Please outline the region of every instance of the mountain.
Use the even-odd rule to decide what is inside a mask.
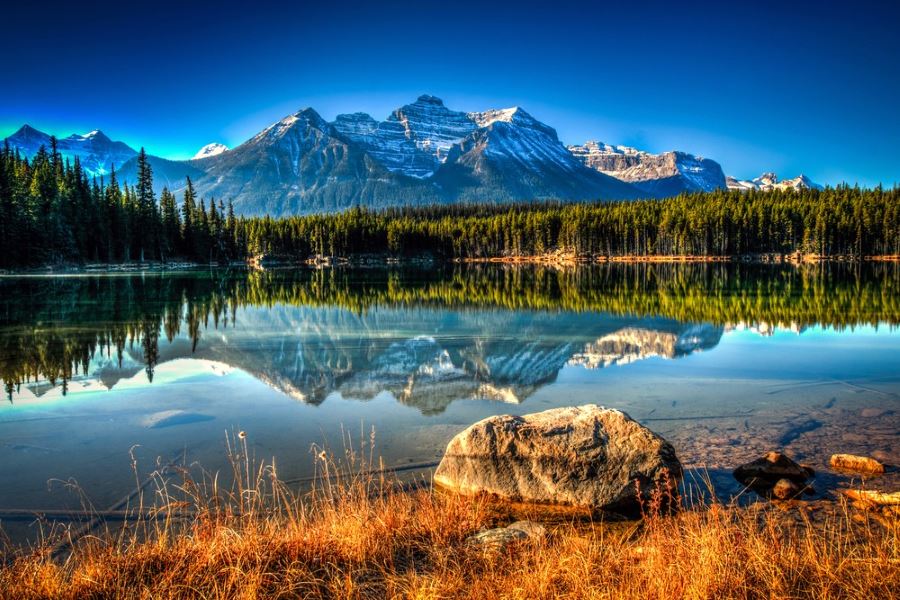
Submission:
[[[305,108],[280,120],[234,149],[199,161],[190,161],[193,167],[203,170],[203,175],[196,178],[195,183],[200,195],[233,200],[236,211],[241,214],[279,216],[346,209],[358,204],[374,207],[420,203],[432,203],[442,200],[437,190],[418,179],[392,172],[368,152],[364,146],[342,135],[312,108]]]
[[[726,188],[726,179],[721,167],[717,162],[680,151],[671,151],[658,154],[654,154],[624,146],[615,146],[595,141],[589,141],[582,145],[569,146],[568,150],[588,167],[626,182],[630,183],[648,195],[659,197],[670,196],[685,192],[709,191]]]
[[[225,145],[220,143],[211,143],[204,146],[193,156],[192,160],[202,159],[220,154],[223,152],[228,151],[229,148]]]
[[[544,200],[606,200],[673,196],[681,193],[722,189],[754,189],[819,188],[804,176],[780,182],[772,173],[750,181],[727,180],[718,162],[677,150],[655,154],[636,149],[593,141],[565,147],[554,130],[519,107],[473,112],[452,111],[436,96],[423,95],[379,121],[365,113],[340,114],[330,123],[312,108],[304,108],[277,121],[232,150],[217,142],[203,146],[191,160],[171,160],[149,155],[157,194],[166,186],[179,197],[189,176],[201,197],[233,201],[237,214],[282,216],[341,210],[356,206],[376,208],[471,202],[486,203]],[[113,142],[99,131],[59,139],[59,149],[67,159],[77,156],[89,175],[105,175],[115,166],[123,183],[134,184],[137,178],[136,152],[121,142]],[[48,135],[25,125],[7,141],[29,157],[51,142]]]
[[[813,189],[820,190],[824,187],[815,183],[806,176],[802,174],[795,178],[780,181],[775,173],[769,172],[751,180],[739,180],[730,176],[726,178],[728,189],[741,191],[756,190],[762,191],[785,190],[792,190]]]
[[[477,125],[466,113],[453,111],[445,107],[441,99],[428,95],[422,95],[415,102],[396,109],[386,120],[379,123],[366,113],[359,113],[338,115],[333,124],[335,130],[349,140],[360,145],[378,162],[391,172],[422,179],[432,176],[445,160],[451,148],[476,129]]]
[[[559,140],[554,129],[535,119],[519,107],[468,114],[479,127],[450,149],[446,161],[433,177],[443,189],[452,190],[456,198],[464,201],[531,200],[550,199],[573,200],[598,199],[630,199],[638,197],[642,194],[629,184],[587,167],[567,150]]]
[[[177,193],[182,189],[184,175],[190,174],[199,193],[206,198],[232,199],[238,214],[279,216],[341,210],[358,205],[374,208],[442,203],[527,201],[539,199],[587,200],[600,199],[628,199],[643,195],[630,185],[586,167],[563,146],[554,129],[538,121],[519,107],[471,114],[448,109],[439,98],[427,95],[397,109],[381,123],[365,113],[343,114],[330,123],[310,107],[288,115],[234,149],[188,161],[150,160],[156,176],[164,168],[158,187],[164,183]],[[135,160],[123,166],[120,178],[131,183],[136,179]]]
[[[113,167],[118,168],[138,153],[123,142],[113,141],[98,129],[82,135],[74,134],[57,140],[57,147],[64,160],[74,161],[77,157],[82,167],[90,177],[108,176]],[[26,124],[4,140],[11,146],[31,160],[42,146],[49,151],[51,144],[51,136]]]

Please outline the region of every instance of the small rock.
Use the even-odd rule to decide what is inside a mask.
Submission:
[[[789,479],[783,478],[776,482],[772,489],[772,495],[776,498],[783,500],[786,500],[794,498],[800,494],[801,490],[799,486]]]
[[[529,535],[525,531],[503,527],[482,531],[466,539],[467,544],[474,546],[478,546],[486,550],[501,550],[513,543],[519,542],[528,539]]]
[[[848,471],[871,474],[881,474],[885,472],[884,465],[873,458],[847,454],[836,454],[831,456],[830,460],[830,464],[833,468]]]
[[[875,418],[883,416],[891,412],[889,410],[882,408],[873,408],[866,408],[861,411],[860,415],[865,418]]]
[[[518,521],[508,526],[507,529],[510,529],[524,532],[530,539],[543,539],[546,535],[546,528],[541,524],[534,521],[522,520],[523,521]]]

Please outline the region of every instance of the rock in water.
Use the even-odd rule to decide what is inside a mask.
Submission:
[[[883,464],[872,458],[847,454],[836,454],[831,456],[830,460],[830,464],[833,468],[842,470],[868,474],[881,474],[886,471]]]
[[[638,487],[642,493],[649,493],[658,485],[673,484],[682,476],[682,467],[671,444],[620,411],[591,405],[586,406],[561,408],[523,416],[494,416],[475,423],[452,439],[434,476],[434,481],[441,486],[466,494],[490,494],[506,500],[628,510],[636,508]]]
[[[786,479],[799,485],[804,484],[810,477],[814,476],[814,471],[809,467],[800,465],[785,455],[774,451],[768,453],[763,457],[737,467],[733,473],[735,478],[744,485],[755,487],[766,487],[771,488],[779,479]]]
[[[772,490],[772,495],[776,498],[784,500],[793,498],[799,495],[801,491],[797,484],[790,480],[791,479],[782,478],[775,483]]]

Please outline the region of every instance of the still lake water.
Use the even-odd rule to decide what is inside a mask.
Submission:
[[[559,406],[596,403],[620,409],[672,441],[683,464],[707,472],[723,497],[738,492],[729,470],[773,448],[818,467],[821,494],[843,480],[825,467],[831,452],[869,453],[891,465],[900,460],[900,265],[609,265],[558,271],[539,267],[441,266],[429,268],[179,272],[0,278],[0,371],[6,400],[0,406],[0,510],[78,508],[84,500],[63,482],[75,482],[93,507],[107,508],[134,488],[130,448],[143,474],[173,457],[212,470],[225,469],[225,431],[245,431],[257,459],[276,459],[282,479],[305,478],[314,472],[313,443],[339,448],[375,434],[377,454],[390,466],[436,461],[452,436],[473,422],[492,414],[533,412]],[[26,530],[33,525],[11,524],[14,537]],[[894,472],[881,480],[887,487],[898,483]]]

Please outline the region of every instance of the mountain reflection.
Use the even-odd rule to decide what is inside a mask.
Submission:
[[[36,396],[58,385],[64,394],[73,379],[89,379],[109,388],[143,370],[151,383],[156,365],[183,357],[216,360],[242,370],[300,400],[317,404],[335,391],[348,398],[366,399],[385,391],[426,413],[438,413],[458,398],[485,398],[518,403],[549,382],[567,365],[600,368],[652,357],[674,358],[715,347],[727,327],[749,327],[764,333],[781,326],[799,331],[810,325],[844,326],[899,323],[898,268],[891,264],[794,266],[736,265],[644,265],[603,265],[562,271],[536,267],[452,266],[430,269],[363,269],[191,272],[102,276],[1,278],[0,283],[0,373],[8,399],[13,402],[24,384]]]

